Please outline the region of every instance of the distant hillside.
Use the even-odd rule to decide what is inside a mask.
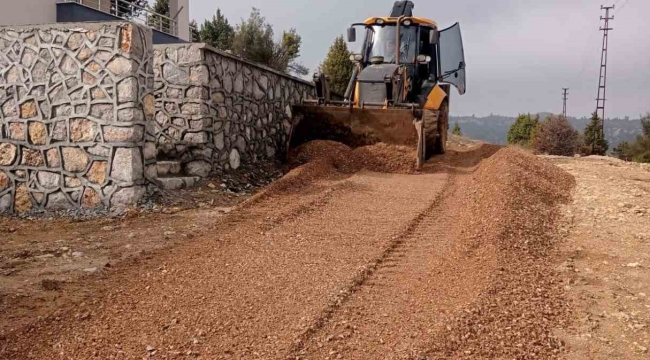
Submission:
[[[454,123],[458,122],[463,134],[471,138],[497,144],[505,144],[508,130],[517,118],[497,115],[491,115],[486,117],[460,117],[450,116],[450,128],[452,128]],[[607,119],[605,123],[605,135],[610,144],[610,149],[614,148],[624,141],[631,141],[642,133],[641,125],[639,119],[616,119]],[[589,118],[577,118],[569,117],[568,120],[578,131],[582,132],[589,121]],[[540,118],[543,118],[549,114],[540,114]]]

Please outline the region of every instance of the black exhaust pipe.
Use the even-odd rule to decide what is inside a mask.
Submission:
[[[402,16],[407,17],[411,17],[413,16],[413,12],[414,4],[412,1],[396,1],[392,9],[390,17],[400,17]]]

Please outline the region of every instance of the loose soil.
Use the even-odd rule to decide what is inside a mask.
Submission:
[[[650,166],[623,162],[615,159],[602,157],[570,158],[550,158],[556,165],[575,176],[577,184],[572,203],[562,208],[564,219],[560,227],[565,238],[558,267],[569,298],[574,304],[575,309],[573,325],[561,335],[568,345],[568,358],[577,360],[588,359],[648,359],[650,355],[650,264]]]
[[[566,350],[561,331],[570,327],[574,316],[564,280],[557,268],[563,220],[561,209],[570,202],[574,178],[553,165],[517,150],[477,143],[451,147],[447,155],[433,158],[420,173],[413,170],[413,157],[409,149],[380,145],[352,150],[338,143],[312,142],[293,153],[295,169],[254,196],[228,210],[210,206],[169,214],[134,216],[106,225],[90,222],[48,227],[48,234],[28,226],[7,234],[13,244],[25,242],[27,231],[54,245],[59,237],[92,239],[90,243],[126,241],[130,244],[172,242],[166,246],[123,260],[112,260],[81,278],[67,271],[65,280],[31,282],[40,266],[29,266],[4,277],[24,276],[24,284],[4,290],[0,338],[1,359],[130,359],[134,358],[269,359],[454,359],[560,358]],[[61,249],[41,260],[75,264],[80,257]]]

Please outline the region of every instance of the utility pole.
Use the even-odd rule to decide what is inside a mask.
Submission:
[[[569,88],[563,88],[563,116],[566,120],[567,116],[567,108],[568,92]]]
[[[605,17],[601,16],[601,20],[604,21],[604,26],[600,27],[600,31],[603,31],[603,41],[601,57],[601,62],[599,82],[596,112],[597,114],[600,110],[601,128],[601,137],[604,138],[605,105],[606,99],[606,87],[607,69],[608,49],[609,31],[614,29],[609,27],[609,21],[614,19],[614,17],[610,15],[610,11],[615,8],[615,4],[611,6],[601,6],[601,10],[605,10]]]

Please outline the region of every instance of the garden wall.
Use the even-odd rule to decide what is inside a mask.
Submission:
[[[242,163],[254,163],[261,160],[273,158],[286,149],[291,119],[291,105],[300,103],[301,99],[314,96],[314,86],[308,82],[214,49],[204,44],[187,44],[183,45],[158,45],[154,46],[155,99],[155,130],[159,160],[181,162],[185,175],[206,177],[211,173],[238,169]]]
[[[23,212],[35,209],[62,210],[81,208],[98,208],[121,207],[136,203],[145,193],[145,161],[150,165],[148,174],[155,178],[155,142],[145,147],[147,122],[152,123],[154,106],[153,89],[153,52],[151,30],[126,22],[109,22],[13,27],[0,27],[0,212]]]

